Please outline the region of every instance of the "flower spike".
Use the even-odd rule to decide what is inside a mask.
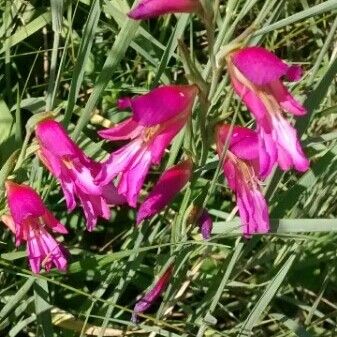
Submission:
[[[191,112],[194,101],[199,89],[193,85],[177,86],[164,86],[156,89],[145,95],[129,99],[123,98],[120,104],[123,108],[130,107],[133,113],[132,117],[110,129],[104,130],[99,132],[100,136],[112,141],[121,140],[130,140],[130,142],[111,154],[107,161],[102,165],[102,169],[96,180],[100,184],[107,184],[118,176],[118,193],[125,197],[131,207],[136,207],[138,196],[151,164],[159,164],[164,154],[166,148],[179,131],[184,127]],[[162,104],[166,102],[170,104]]]
[[[302,73],[300,66],[290,66],[277,57],[276,55],[265,49],[260,47],[248,47],[235,50],[226,55],[228,70],[234,90],[243,101],[247,107],[256,119],[257,123],[257,130],[259,139],[260,173],[262,177],[268,176],[276,162],[282,170],[288,170],[292,167],[299,171],[304,172],[309,168],[309,162],[302,150],[296,131],[284,117],[283,112],[287,112],[296,116],[301,116],[306,114],[306,109],[298,102],[294,98],[287,89],[283,83],[282,78],[286,78],[289,81],[298,81]]]
[[[2,216],[1,219],[15,235],[17,247],[24,241],[27,241],[27,254],[31,268],[34,273],[39,273],[42,265],[48,272],[53,265],[60,271],[66,271],[67,267],[67,252],[53,237],[49,231],[65,234],[69,233],[62,223],[61,224],[45,206],[37,193],[31,187],[24,185],[19,185],[10,181],[6,181],[6,189],[8,200],[8,204],[11,214]]]
[[[76,198],[79,200],[84,212],[87,222],[87,229],[91,232],[95,227],[99,216],[105,219],[110,219],[110,210],[108,204],[115,205],[123,204],[126,200],[117,193],[115,186],[112,184],[98,184],[95,180],[97,175],[100,171],[101,165],[88,158],[84,153],[73,141],[68,135],[60,123],[49,119],[38,123],[36,127],[36,136],[38,141],[39,147],[38,155],[44,164],[59,182],[65,196],[67,206],[69,211],[73,211],[76,206]]]

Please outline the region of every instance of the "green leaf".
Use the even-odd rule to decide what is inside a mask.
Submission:
[[[270,315],[270,316],[281,323],[291,331],[295,333],[297,337],[314,337],[314,335],[313,335],[307,331],[304,327],[297,322],[293,320],[282,314],[275,314],[274,313]]]
[[[139,24],[139,23],[131,20],[127,20],[118,34],[114,43],[105,62],[102,70],[97,80],[92,93],[87,101],[86,106],[76,126],[74,133],[74,138],[76,139],[87,123],[90,119],[92,113],[98,101],[106,86],[110,80],[113,73],[116,67],[117,67],[124,56],[126,51],[136,34]]]
[[[242,326],[241,331],[238,337],[243,337],[249,335],[254,327],[254,326],[258,324],[267,307],[275,296],[278,290],[286,276],[292,265],[295,259],[296,255],[292,254],[280,269],[276,275],[269,283],[265,291],[259,299]]]
[[[37,279],[34,284],[35,307],[35,311],[37,319],[39,331],[39,336],[44,337],[53,337],[53,331],[51,314],[51,310],[52,306],[50,304],[49,289],[47,280]]]

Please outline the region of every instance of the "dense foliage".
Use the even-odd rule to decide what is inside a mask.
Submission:
[[[336,127],[337,5],[335,0],[281,0],[213,0],[209,8],[215,11],[214,39],[200,17],[194,14],[174,14],[143,21],[132,21],[126,16],[134,1],[120,0],[37,1],[1,0],[0,47],[0,216],[9,213],[4,184],[7,179],[30,185],[39,193],[49,210],[67,227],[69,234],[58,239],[70,252],[68,271],[63,273],[56,270],[35,274],[30,271],[23,245],[16,249],[13,236],[5,226],[1,226],[0,267],[0,336],[122,336],[126,335],[167,336],[333,336],[336,329],[336,206],[337,138]],[[110,220],[99,220],[94,231],[86,232],[82,208],[77,207],[72,213],[67,211],[63,194],[58,183],[38,159],[34,130],[36,123],[47,116],[60,121],[87,156],[101,162],[121,144],[102,141],[97,132],[124,120],[131,113],[117,110],[117,98],[143,94],[160,85],[196,83],[210,95],[207,100],[202,94],[194,106],[191,120],[168,148],[160,165],[152,166],[139,199],[144,200],[164,170],[190,156],[194,161],[193,179],[165,210],[136,227],[137,211],[124,205],[112,207]],[[253,128],[255,121],[232,89],[225,67],[220,73],[214,73],[214,59],[218,51],[244,32],[244,43],[263,46],[289,63],[301,65],[305,74],[299,82],[287,84],[290,91],[308,109],[308,114],[293,121],[301,137],[304,150],[311,162],[309,171],[303,172],[274,170],[263,185],[271,220],[271,233],[246,238],[242,236],[234,197],[223,177],[214,142],[214,130],[217,123],[234,123]],[[168,268],[173,274],[164,293],[145,314],[140,314],[138,325],[130,320],[136,302]],[[203,240],[193,215],[196,205],[206,205],[215,227],[209,240]]]

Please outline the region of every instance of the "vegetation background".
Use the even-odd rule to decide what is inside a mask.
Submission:
[[[126,14],[134,1],[120,0],[37,1],[13,0],[0,0],[0,215],[7,211],[3,183],[8,176],[22,182],[29,182],[44,198],[48,206],[71,231],[64,241],[71,253],[70,267],[66,275],[55,272],[38,276],[28,271],[24,248],[15,249],[11,234],[2,226],[0,233],[0,336],[9,336],[156,336],[174,337],[181,336],[298,336],[302,337],[337,336],[337,285],[336,281],[337,251],[337,183],[337,107],[336,84],[337,62],[337,0],[221,0],[217,18],[214,53],[254,23],[255,29],[248,43],[263,45],[284,59],[302,65],[305,71],[304,79],[291,87],[292,92],[305,103],[309,115],[296,121],[305,149],[311,160],[311,169],[305,174],[275,172],[265,187],[273,224],[272,234],[246,239],[241,237],[233,197],[219,172],[214,147],[210,147],[206,166],[198,167],[200,177],[193,187],[188,187],[165,212],[139,228],[134,227],[136,211],[123,207],[114,210],[111,221],[101,221],[94,233],[86,233],[81,209],[68,215],[58,185],[43,168],[35,156],[36,146],[31,135],[34,118],[39,112],[52,111],[65,121],[70,132],[87,154],[101,161],[114,147],[98,139],[96,131],[124,119],[125,114],[116,111],[116,99],[123,95],[141,94],[160,84],[187,83],[188,66],[182,62],[183,46],[178,47],[178,39],[185,42],[196,70],[207,82],[210,69],[206,33],[199,19],[192,15],[173,15],[139,23],[127,19]],[[239,124],[251,126],[253,122],[249,114],[232,92],[225,72],[210,101],[208,131],[217,121],[231,122],[235,115]],[[175,266],[174,277],[162,299],[135,326],[130,320],[132,309],[137,299],[173,259]],[[193,114],[193,134],[184,131],[177,137],[160,167],[152,170],[145,187],[149,190],[161,171],[179,160],[183,149],[200,148],[199,108],[197,104]],[[203,241],[195,228],[188,225],[186,210],[195,198],[208,198],[208,208],[214,219],[214,231],[210,241]]]

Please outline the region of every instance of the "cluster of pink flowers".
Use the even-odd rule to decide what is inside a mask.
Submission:
[[[36,125],[35,133],[39,147],[38,154],[41,161],[60,184],[69,213],[79,204],[83,208],[87,228],[90,232],[95,228],[98,218],[110,219],[110,206],[127,204],[132,207],[137,208],[139,195],[151,165],[159,165],[166,149],[191,116],[192,108],[199,91],[196,85],[170,85],[159,87],[142,96],[121,98],[118,103],[118,109],[131,109],[131,117],[109,129],[100,131],[99,136],[110,141],[126,141],[124,145],[115,151],[103,162],[97,162],[86,156],[70,137],[59,122],[49,119],[41,121]],[[285,117],[284,112],[299,116],[306,114],[305,108],[292,96],[283,83],[284,78],[290,81],[298,81],[301,76],[301,67],[288,65],[271,52],[261,47],[245,47],[230,51],[226,57],[228,71],[234,90],[256,120],[255,130],[244,127],[226,124],[218,125],[215,131],[215,142],[219,158],[223,159],[223,172],[229,187],[235,194],[242,225],[242,231],[245,236],[269,231],[268,207],[262,191],[262,183],[277,165],[283,170],[295,169],[302,172],[309,168],[309,162],[303,152],[296,131]],[[37,274],[43,266],[47,271],[53,266],[64,272],[67,267],[67,252],[50,233],[67,234],[67,230],[44,205],[40,197],[31,187],[8,181],[6,187],[10,215],[2,215],[2,220],[15,235],[17,246],[23,241],[27,241],[27,253],[31,268]],[[189,181],[193,172],[193,161],[187,157],[181,162],[165,171],[139,208],[136,221],[138,225],[144,220],[150,218],[167,206]],[[168,13],[183,12],[203,12],[199,0],[143,0],[129,13],[129,17],[135,19],[145,19]],[[155,286],[136,304],[134,317],[146,310],[165,288],[174,268],[170,266]],[[212,230],[212,220],[206,209],[201,209],[196,221],[204,238],[208,239]]]

